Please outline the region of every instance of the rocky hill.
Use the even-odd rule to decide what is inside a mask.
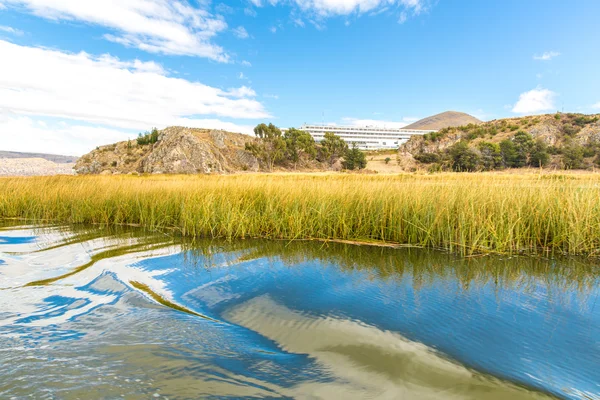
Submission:
[[[256,171],[260,168],[258,161],[252,154],[245,150],[245,143],[253,139],[249,136],[217,130],[197,129],[178,127],[170,127],[155,133],[157,137],[153,138],[148,135],[140,140],[125,141],[100,147],[81,157],[76,164],[75,169],[78,174],[116,174],[139,173],[168,173],[179,174],[202,173],[223,173],[239,171]]]
[[[400,147],[398,154],[398,164],[407,170],[425,167],[429,164],[436,163],[441,160],[450,148],[459,142],[465,142],[474,153],[481,155],[481,143],[487,143],[497,145],[506,140],[513,140],[518,132],[525,132],[531,136],[533,140],[542,142],[547,148],[550,158],[549,167],[564,168],[563,150],[567,149],[582,153],[583,157],[581,168],[592,167],[597,156],[600,161],[600,115],[590,115],[565,113],[543,115],[496,120],[479,124],[469,124],[457,127],[444,128],[435,133],[431,133],[421,136],[414,136],[407,142]]]
[[[438,130],[450,127],[464,126],[470,124],[479,124],[483,122],[468,114],[460,112],[448,111],[436,115],[425,118],[405,127],[405,129],[432,130]]]
[[[0,159],[42,159],[50,161],[55,163],[62,164],[66,164],[75,163],[79,157],[73,156],[69,156],[49,154],[39,153],[29,153],[6,151],[0,151]]]

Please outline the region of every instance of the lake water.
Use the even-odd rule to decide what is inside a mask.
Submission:
[[[124,229],[6,226],[0,229],[0,398],[86,399],[91,398],[201,398],[464,399],[540,399],[547,398],[600,399],[600,339],[599,268],[591,261],[570,259],[561,261],[523,257],[478,257],[466,259],[439,252],[419,249],[396,249],[311,242],[235,241],[184,242],[163,234]]]

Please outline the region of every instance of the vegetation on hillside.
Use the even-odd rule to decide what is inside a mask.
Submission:
[[[390,175],[384,176],[360,175],[224,175],[192,176],[104,176],[0,178],[0,218],[18,218],[34,222],[85,223],[110,225],[133,224],[152,229],[170,229],[184,236],[199,237],[344,240],[357,241],[373,241],[439,248],[464,254],[483,252],[515,253],[545,251],[556,253],[600,255],[600,177],[595,174],[483,174]]]
[[[517,119],[493,121],[479,125],[471,124],[463,126],[443,129],[437,132],[428,133],[419,138],[414,138],[420,145],[412,155],[419,163],[427,165],[430,171],[438,171],[443,170],[465,172],[498,170],[507,168],[544,167],[552,163],[555,168],[576,169],[600,165],[600,127],[597,123],[600,117],[595,115],[565,114],[558,113],[553,116],[526,117]],[[442,144],[450,142],[454,144],[446,146]]]
[[[137,140],[137,144],[141,146],[151,144],[158,142],[159,138],[159,133],[157,129],[158,128],[154,128],[149,132],[145,132],[144,134],[140,133],[138,135]]]
[[[246,149],[254,155],[268,171],[273,171],[275,166],[286,168],[291,167],[295,169],[299,166],[304,167],[321,163],[331,168],[338,160],[343,159],[342,166],[349,170],[362,169],[366,168],[366,155],[356,147],[349,148],[346,142],[338,136],[330,132],[325,133],[324,138],[320,143],[316,143],[313,137],[307,132],[293,128],[289,129],[283,133],[279,128],[272,124],[267,125],[263,123],[254,128],[256,140],[246,143]]]

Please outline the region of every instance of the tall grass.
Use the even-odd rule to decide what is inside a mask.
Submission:
[[[357,241],[377,241],[440,248],[463,254],[482,252],[514,253],[547,251],[552,253],[600,255],[600,176],[593,174],[538,175],[534,174],[488,174],[399,175],[395,176],[286,174],[282,175],[184,176],[104,176],[0,178],[0,218],[19,218],[42,222],[114,224],[136,224],[152,229],[172,229],[183,235],[196,237],[306,239],[337,239]]]

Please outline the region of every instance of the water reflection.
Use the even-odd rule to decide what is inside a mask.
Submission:
[[[240,241],[186,241],[132,228],[14,227],[0,228],[0,397],[33,395],[42,398],[118,397],[267,397],[463,399],[530,399],[552,395],[568,398],[600,398],[600,371],[599,312],[595,306],[598,295],[598,268],[589,260],[487,257],[465,259],[438,252],[416,249],[396,249],[314,242]]]

